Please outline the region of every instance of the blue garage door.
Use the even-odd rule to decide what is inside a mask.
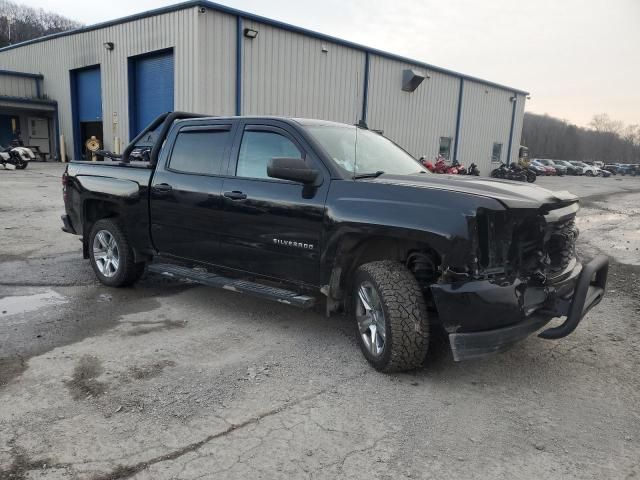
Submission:
[[[75,72],[75,99],[77,111],[77,118],[79,122],[91,122],[102,121],[101,85],[100,72],[100,66],[87,69],[79,70]]]
[[[133,75],[131,86],[133,90],[132,95],[132,137],[140,132],[154,119],[163,112],[173,111],[174,107],[174,57],[172,51],[132,58],[133,65],[130,71]]]

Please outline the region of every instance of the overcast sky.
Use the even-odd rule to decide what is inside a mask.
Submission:
[[[528,111],[553,115],[586,126],[594,114],[605,113],[628,124],[640,122],[640,0],[430,0],[326,0],[318,1],[282,0],[221,0],[223,4],[462,72],[531,92],[532,97],[527,106]],[[161,0],[54,0],[14,0],[20,3],[52,10],[88,25],[177,2]]]

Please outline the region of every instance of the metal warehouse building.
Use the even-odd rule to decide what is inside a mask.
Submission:
[[[118,151],[156,115],[166,110],[180,110],[217,115],[275,115],[319,118],[353,124],[362,121],[394,140],[414,155],[433,158],[440,152],[467,165],[475,161],[486,175],[493,161],[509,161],[517,157],[527,92],[490,82],[209,2],[193,1],[14,45],[0,49],[0,145],[19,134],[26,145],[35,145],[52,158],[60,158],[60,138],[70,158],[82,158],[85,140],[95,135],[106,149]]]

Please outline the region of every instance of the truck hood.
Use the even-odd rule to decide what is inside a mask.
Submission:
[[[418,188],[445,190],[469,195],[473,195],[496,199],[508,208],[539,208],[544,205],[561,203],[566,204],[578,201],[578,197],[567,191],[559,191],[553,192],[547,189],[530,184],[507,180],[491,179],[473,176],[424,174],[398,175],[384,174],[377,178],[365,180],[371,182]]]

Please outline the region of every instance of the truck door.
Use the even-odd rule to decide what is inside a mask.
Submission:
[[[233,138],[234,120],[208,121],[189,120],[181,122],[170,134],[160,156],[150,189],[151,234],[155,247],[161,254],[213,264],[219,263],[219,235],[222,218],[222,204],[221,193],[223,181],[222,172],[226,170]]]
[[[247,119],[238,128],[229,166],[228,177],[224,179],[222,199],[224,207],[221,249],[224,253],[224,265],[235,269],[296,283],[319,285],[319,268],[325,204],[329,183],[329,176],[324,166],[293,128],[281,122],[267,121],[262,124],[253,124]],[[270,178],[267,174],[267,162],[274,157],[290,157],[303,158],[320,172],[321,178],[316,186],[306,186],[292,182]]]

